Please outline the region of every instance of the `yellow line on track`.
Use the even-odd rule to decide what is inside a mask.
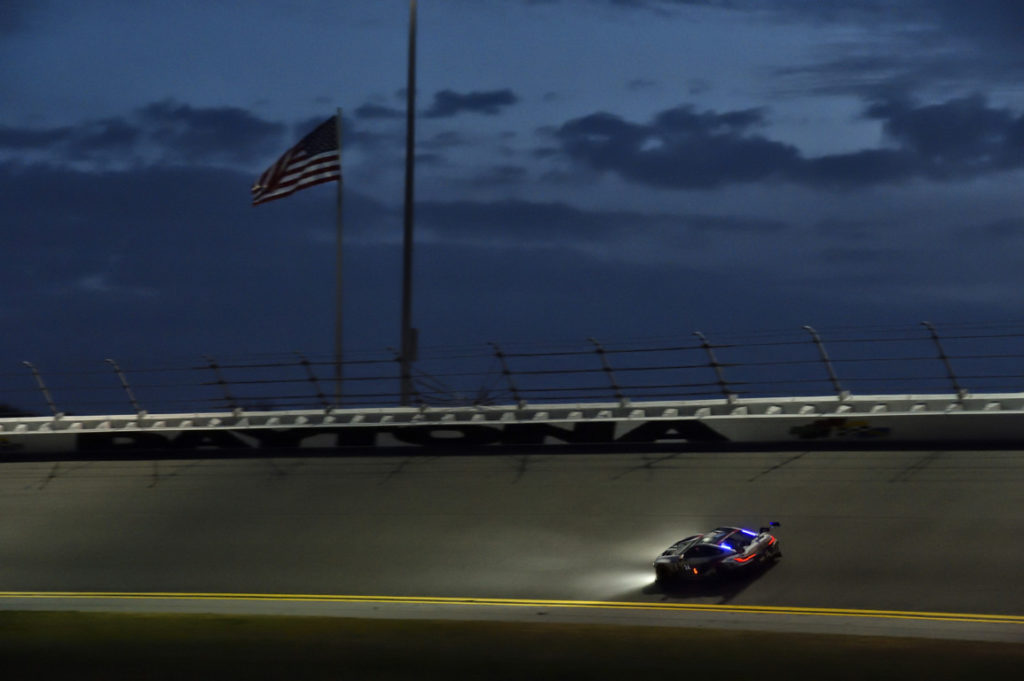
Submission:
[[[149,592],[52,592],[32,591],[26,592],[0,591],[0,599],[35,599],[194,600],[254,601],[434,605],[526,607],[545,608],[579,608],[716,613],[725,614],[733,613],[907,619],[951,622],[1024,624],[1024,616],[991,614],[801,607],[676,603],[490,598],[357,595],[267,594]]]

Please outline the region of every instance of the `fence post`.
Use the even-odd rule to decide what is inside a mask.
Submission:
[[[591,337],[587,339],[595,346],[595,351],[601,359],[602,367],[607,376],[614,395],[619,402],[622,407],[628,406],[629,401],[622,393],[615,377],[614,372],[608,360],[606,350],[595,338]]]
[[[942,361],[947,373],[947,377],[950,381],[957,396],[958,402],[962,402],[969,392],[960,386],[954,372],[949,358],[946,354],[933,324],[926,321],[920,322],[929,332],[938,352],[938,358]]]
[[[123,371],[115,360],[109,358],[104,361],[109,364],[114,370],[118,377],[122,386],[126,393],[133,408],[140,419],[146,415],[146,411],[141,407],[134,394]]]
[[[810,334],[818,350],[821,359],[825,367],[834,390],[837,396],[840,401],[847,399],[850,395],[849,391],[843,389],[834,370],[830,359],[819,335],[814,328],[808,325],[801,327]]]
[[[208,364],[209,368],[213,371],[216,378],[216,384],[221,386],[228,406],[233,412],[241,411],[230,391],[227,382],[224,377],[218,364],[210,355],[202,355]]]
[[[325,413],[331,413],[332,406],[320,387],[318,379],[314,372],[311,364],[304,354],[294,350],[294,354],[299,358],[299,362],[306,370],[308,380],[312,383],[316,392],[316,396],[325,410]]]
[[[721,367],[711,346],[704,335],[698,331],[692,332],[700,341],[709,359],[709,366],[714,370],[719,388],[728,403],[733,404],[736,400],[736,395],[729,390]]]
[[[28,361],[23,361],[22,364],[31,370],[35,380],[47,403],[52,412],[55,419],[59,419],[63,417],[64,413],[59,411],[40,373],[37,369],[34,364]]]
[[[414,378],[411,373],[411,363],[407,383],[403,377],[400,406],[412,406],[418,401],[420,412],[424,411],[427,407],[425,400],[416,385]],[[402,353],[389,346],[385,348],[395,356],[395,361],[402,367],[403,359]],[[410,394],[415,399],[409,399]],[[415,348],[415,341],[412,346]]]
[[[495,356],[501,364],[503,377],[505,377],[514,400],[520,409],[526,407],[526,401],[521,396],[513,379],[512,374],[506,359],[506,356],[497,344],[493,342],[487,342],[493,348]]]

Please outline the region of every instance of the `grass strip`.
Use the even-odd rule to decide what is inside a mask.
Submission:
[[[821,678],[835,679],[978,678],[984,674],[1004,674],[1015,679],[1024,664],[1024,646],[1005,643],[655,627],[630,627],[596,624],[521,623],[258,616],[0,611],[0,677],[6,681],[26,679],[341,679],[625,679],[660,673],[691,678],[698,674],[766,679]]]

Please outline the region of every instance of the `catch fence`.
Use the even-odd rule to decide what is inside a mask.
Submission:
[[[1024,324],[947,325],[940,328],[925,321],[917,326],[816,329],[812,327],[741,335],[694,332],[680,337],[613,342],[594,339],[558,344],[489,343],[470,347],[424,348],[413,366],[411,405],[430,407],[512,404],[663,401],[719,398],[732,401],[750,397],[834,396],[896,394],[951,394],[963,397],[970,393],[1024,392]],[[270,355],[204,356],[194,361],[157,362],[104,360],[80,366],[38,366],[29,359],[14,367],[0,367],[0,415],[155,413],[392,407],[401,402],[398,356],[393,351],[353,353],[342,362],[342,382],[337,384],[334,357],[296,352]]]

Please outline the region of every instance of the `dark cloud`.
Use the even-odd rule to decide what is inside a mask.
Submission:
[[[102,358],[105,352],[145,353],[154,358],[165,352],[186,353],[261,346],[275,350],[329,347],[333,286],[333,250],[322,247],[334,232],[333,191],[316,187],[288,199],[256,207],[250,205],[248,172],[198,167],[149,167],[113,172],[87,172],[41,165],[0,164],[0,213],[6,216],[4,227],[5,248],[19,256],[0,272],[0,286],[11,294],[0,303],[0,317],[20,330],[0,340],[0,358],[15,352],[18,360],[64,351]],[[400,216],[355,192],[346,193],[346,233],[354,244],[365,234],[378,234],[390,227],[400,228]],[[371,265],[354,258],[352,275],[372,284],[381,277]],[[370,326],[373,313],[358,306]]]
[[[808,159],[802,159],[788,168],[782,175],[786,179],[808,185],[832,188],[848,188],[899,183],[916,176],[926,175],[926,164],[912,153],[897,149],[870,149],[855,152],[831,155]]]
[[[774,73],[782,83],[773,87],[779,94],[855,94],[863,97],[925,92],[962,93],[998,86],[1016,86],[1024,59],[1024,42],[1018,39],[1024,30],[1024,4],[992,2],[984,3],[964,3],[957,0],[907,3],[900,5],[905,12],[895,15],[880,14],[878,21],[861,22],[861,31],[868,28],[871,37],[852,40],[834,39],[820,48],[811,62],[778,68]]]
[[[393,119],[404,118],[405,112],[395,108],[370,103],[366,103],[357,108],[355,113],[357,118],[366,119]]]
[[[819,220],[813,227],[816,233],[815,238],[820,238],[827,241],[838,242],[847,246],[853,244],[854,246],[874,240],[877,231],[885,228],[868,221],[855,219],[845,216],[840,218],[830,217]]]
[[[575,161],[599,170],[615,172],[630,180],[655,186],[686,188],[712,188],[730,183],[754,181],[791,173],[793,167],[799,163],[799,153],[793,146],[745,133],[761,121],[761,112],[752,110],[717,114],[709,112],[697,113],[688,106],[659,113],[650,124],[633,124],[611,114],[599,113],[567,122],[555,133],[563,152]]]
[[[775,93],[785,96],[818,95],[854,95],[866,99],[910,96],[925,83],[935,82],[938,78],[945,80],[969,70],[961,63],[951,63],[931,57],[923,61],[910,51],[895,51],[890,54],[866,54],[853,53],[841,48],[833,48],[828,55],[811,63],[775,69],[774,74],[779,84],[774,86]]]
[[[66,162],[88,162],[101,167],[111,163],[133,163],[137,161],[143,131],[136,125],[124,119],[111,118],[94,121],[87,121],[74,126],[65,126],[50,128],[24,128],[0,127],[0,153],[6,152],[10,155],[19,158],[44,158]]]
[[[881,17],[905,16],[920,3],[924,3],[929,0],[903,0],[900,4],[884,0],[773,0],[769,3],[758,0],[590,0],[595,3],[611,5],[624,8],[663,12],[673,9],[696,7],[741,12],[756,13],[770,18],[821,22],[826,21],[877,20]],[[902,7],[909,4],[913,7]]]
[[[246,110],[234,107],[198,108],[169,100],[146,105],[138,113],[139,119],[149,135],[171,156],[186,162],[216,161],[249,162],[259,158],[272,151],[279,143],[284,126],[279,123],[267,122],[256,117]]]
[[[144,106],[128,116],[81,122],[77,125],[52,128],[24,128],[0,127],[0,150],[22,154],[29,152],[45,153],[48,160],[96,162],[101,167],[111,163],[248,164],[276,151],[282,151],[284,124],[263,120],[240,108],[199,108],[166,100]]]
[[[461,201],[443,202],[422,202],[417,204],[417,218],[439,234],[455,237],[495,237],[514,246],[527,241],[552,243],[598,241],[607,238],[659,233],[686,236],[714,233],[726,238],[745,233],[752,234],[780,233],[789,227],[779,220],[697,214],[681,214],[647,213],[632,211],[596,211],[580,209],[564,203],[504,200],[488,202]]]
[[[77,127],[67,146],[70,157],[76,160],[86,160],[102,156],[128,157],[138,145],[143,132],[134,125],[121,119],[112,118],[85,123]]]
[[[509,89],[491,91],[460,93],[449,90],[443,90],[436,93],[432,104],[424,113],[424,117],[433,118],[451,117],[463,112],[478,113],[489,115],[496,115],[505,107],[515,104],[518,100],[517,96]]]
[[[959,237],[969,240],[976,240],[981,237],[998,241],[1004,241],[1024,237],[1024,218],[1012,218],[1002,219],[959,230]]]
[[[957,0],[933,0],[923,4],[922,10],[934,9],[944,30],[967,37],[991,49],[1024,52],[1021,37],[1024,33],[1024,4],[1017,0],[973,0],[967,3]]]
[[[19,128],[7,126],[0,126],[0,149],[13,150],[46,149],[69,139],[73,134],[73,129],[68,127],[41,129]]]
[[[901,252],[891,249],[864,247],[838,246],[823,249],[821,253],[822,260],[827,263],[841,265],[874,265],[883,260],[899,258]]]
[[[518,165],[504,164],[485,169],[475,174],[471,181],[472,185],[483,187],[506,187],[512,185],[520,185],[527,179],[529,174],[527,168]]]
[[[1008,110],[991,108],[984,97],[977,95],[950,100],[941,104],[917,106],[905,101],[879,103],[869,108],[866,117],[883,121],[886,134],[904,150],[927,164],[926,174],[933,177],[974,175],[997,169],[1020,167],[1024,161],[1024,149],[1020,144],[1024,139],[1024,116],[1014,114]]]
[[[636,78],[626,82],[626,89],[632,92],[637,92],[651,89],[657,87],[657,81],[645,78]]]
[[[646,124],[631,123],[611,114],[599,113],[569,121],[554,132],[564,154],[577,163],[595,170],[614,172],[627,179],[652,186],[701,189],[766,180],[785,180],[807,185],[841,188],[883,184],[918,178],[941,180],[972,177],[1024,167],[1024,115],[989,106],[984,97],[973,96],[922,106],[903,99],[874,103],[865,110],[864,117],[882,122],[890,146],[811,158],[804,157],[795,147],[750,132],[764,122],[762,110],[698,113],[688,106],[663,111]]]
[[[470,143],[465,135],[461,132],[453,130],[446,130],[437,133],[429,138],[419,141],[418,144],[421,148],[432,150],[441,150],[464,146]]]
[[[692,7],[709,8],[753,14],[775,21],[845,24],[856,24],[883,31],[894,29],[911,33],[921,38],[932,40],[939,36],[970,41],[982,47],[991,54],[1004,52],[1024,54],[1024,43],[1019,39],[1024,33],[1024,4],[1017,0],[903,0],[896,2],[890,0],[774,0],[769,3],[762,0],[592,0],[626,8],[653,10]]]
[[[899,0],[775,0],[766,3],[761,0],[592,0],[629,9],[682,12],[695,7],[740,13],[761,21],[789,24],[816,24],[854,27],[864,32],[853,40],[834,38],[808,63],[775,71],[786,83],[774,87],[779,94],[877,94],[883,90],[913,92],[930,85],[946,92],[967,91],[987,82],[1016,85],[1024,59],[1024,3],[1017,0]]]
[[[149,366],[172,357],[230,354],[299,350],[330,354],[333,329],[333,191],[320,186],[258,208],[249,205],[249,172],[191,166],[137,168],[112,173],[0,163],[0,203],[8,262],[0,272],[0,284],[7,293],[0,306],[7,333],[0,336],[0,365],[18,368],[20,360],[66,359],[69,355],[94,360],[142,357]],[[830,268],[827,277],[786,248],[800,232],[781,221],[767,218],[588,210],[561,203],[428,201],[417,203],[417,223],[433,236],[417,244],[415,321],[424,343],[434,347],[477,342],[597,337],[610,339],[724,328],[774,328],[805,323],[859,325],[943,316],[963,321],[1015,312],[1012,294],[993,297],[991,303],[930,302],[918,292],[948,280],[953,265],[919,257],[919,268],[908,273],[902,262],[887,271],[903,277],[894,283],[876,269],[856,267],[858,256],[885,264],[894,260],[872,243],[825,251],[823,258],[851,266]],[[345,199],[346,316],[348,348],[381,349],[397,339],[400,276],[401,207],[376,203],[349,187]],[[723,246],[778,243],[771,268],[745,268],[704,261],[710,241]],[[616,256],[623,246],[652,250],[672,246],[669,255],[639,262]],[[999,278],[997,291],[1020,288],[1018,267]],[[859,222],[823,225],[857,230]],[[980,279],[969,271],[962,281]]]
[[[231,107],[201,108],[167,100],[147,105],[124,117],[85,121],[75,125],[49,128],[32,128],[0,126],[0,152],[24,160],[31,159],[55,163],[70,162],[90,164],[103,169],[128,165],[205,165],[252,166],[270,162],[323,121],[323,116],[303,120],[291,125],[262,119],[243,109]],[[343,119],[343,144],[347,147],[359,146],[371,149],[398,144],[398,137],[392,132],[379,133],[359,127],[352,118]]]

